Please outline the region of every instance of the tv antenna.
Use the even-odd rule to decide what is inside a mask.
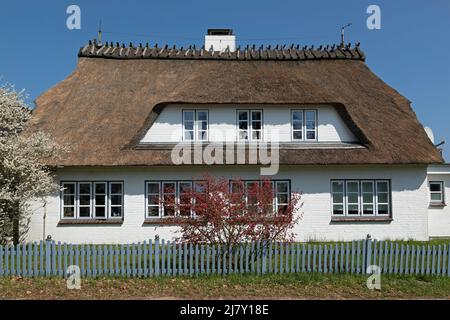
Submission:
[[[345,45],[345,37],[344,30],[352,25],[352,23],[348,23],[342,27],[341,28],[341,47],[344,47]]]
[[[100,19],[99,23],[98,32],[97,39],[99,44],[103,43],[102,42],[102,22]]]

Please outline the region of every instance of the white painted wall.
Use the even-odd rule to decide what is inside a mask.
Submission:
[[[358,141],[332,106],[323,105],[317,106],[305,107],[289,106],[283,105],[281,106],[248,106],[249,109],[263,109],[263,118],[264,140],[269,141],[271,136],[271,132],[279,132],[279,142],[291,142],[291,109],[316,109],[318,112],[318,142],[354,142]],[[142,142],[178,142],[182,141],[182,109],[196,109],[196,105],[167,105],[142,140]],[[238,107],[228,106],[208,106],[200,105],[197,109],[209,109],[209,119],[210,141],[235,141],[237,136],[236,131],[236,110],[247,108],[242,106]]]
[[[450,209],[449,205],[450,195],[450,165],[444,165],[442,166],[430,166],[428,170],[428,181],[442,181],[444,184],[444,196],[445,206],[441,207],[429,207],[428,211],[429,219],[429,233],[430,237],[450,237]],[[429,204],[429,194],[428,196],[428,202]]]
[[[297,235],[297,240],[349,240],[365,238],[368,233],[375,239],[407,239],[428,240],[428,200],[426,168],[417,166],[410,167],[393,166],[291,166],[282,168],[275,178],[280,179],[291,179],[292,191],[303,193],[303,217],[294,230]],[[201,176],[206,170],[217,176],[251,179],[258,178],[259,167],[216,166],[210,167],[108,168],[60,169],[58,173],[59,180],[123,180],[125,193],[124,202],[125,212],[123,225],[87,225],[57,226],[60,216],[60,196],[49,197],[47,206],[48,212],[46,227],[47,231],[55,240],[76,243],[129,243],[153,238],[157,235],[168,240],[175,236],[176,227],[143,226],[145,211],[144,184],[146,180],[189,179]],[[330,179],[341,179],[391,179],[392,189],[393,221],[389,223],[373,222],[331,223]],[[42,236],[42,225],[43,210],[35,203],[28,240],[40,240]]]

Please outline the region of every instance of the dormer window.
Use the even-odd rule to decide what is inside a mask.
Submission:
[[[238,137],[238,141],[257,141],[262,140],[263,116],[262,110],[238,110],[237,113]]]
[[[317,110],[292,110],[291,115],[291,130],[292,134],[291,136],[293,141],[317,141]]]
[[[183,141],[208,141],[209,137],[208,138],[209,118],[208,110],[183,110]]]

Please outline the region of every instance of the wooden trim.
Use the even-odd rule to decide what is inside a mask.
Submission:
[[[389,222],[393,221],[393,218],[389,217],[379,217],[381,216],[375,217],[348,217],[337,217],[335,216],[331,218],[331,222]]]
[[[77,220],[71,219],[63,219],[58,222],[58,226],[71,225],[122,225],[123,223],[123,219],[119,219],[118,218],[114,219],[75,219]]]

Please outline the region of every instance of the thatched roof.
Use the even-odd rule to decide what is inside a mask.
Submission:
[[[334,106],[351,130],[359,139],[364,148],[281,148],[279,161],[283,164],[426,164],[443,162],[441,155],[428,138],[410,106],[410,102],[372,73],[364,61],[365,57],[359,46],[309,48],[291,47],[260,48],[250,47],[233,52],[215,53],[196,48],[160,48],[141,46],[100,45],[91,43],[80,49],[78,67],[69,77],[40,96],[36,101],[36,107],[27,132],[42,130],[50,133],[58,142],[70,145],[71,149],[65,160],[54,164],[68,166],[132,166],[171,165],[170,150],[154,148],[147,149],[136,147],[139,139],[166,105],[172,103],[210,104],[220,105],[231,104],[330,104]]]

